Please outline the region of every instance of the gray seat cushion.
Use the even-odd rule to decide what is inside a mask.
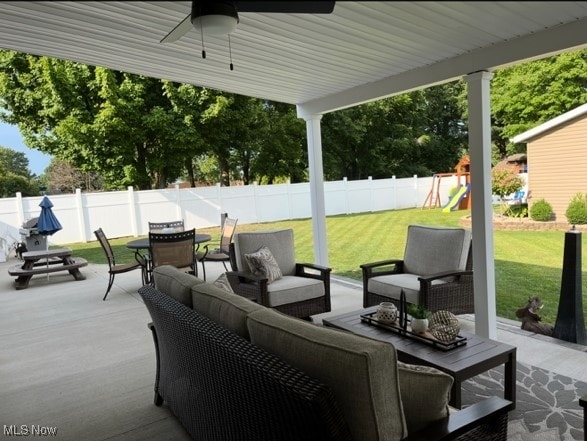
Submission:
[[[406,246],[404,254],[404,272],[426,276],[445,271],[465,270],[471,238],[470,230],[463,228],[456,228],[415,225],[409,225]]]
[[[393,299],[398,300],[400,299],[401,291],[403,288],[406,298],[406,302],[410,303],[419,304],[420,283],[418,279],[419,275],[413,274],[405,274],[400,274],[377,276],[373,277],[368,280],[368,290],[373,293]],[[431,285],[436,285],[446,283],[444,280],[434,280]]]
[[[250,313],[261,309],[265,309],[265,307],[238,295],[232,293],[208,283],[203,283],[192,286],[192,297],[193,309],[224,327],[244,338],[249,339],[249,334],[246,321],[246,317]]]
[[[275,310],[267,308],[250,314],[247,322],[252,342],[329,386],[333,391],[355,440],[368,441],[384,441],[399,440],[406,436],[407,430],[400,397],[397,369],[396,349],[390,344],[344,332],[315,325],[281,313]]]
[[[237,267],[240,271],[250,272],[249,267],[243,255],[255,253],[263,246],[267,247],[273,256],[283,276],[291,275],[295,275],[295,254],[293,234],[293,229],[282,229],[280,230],[275,230],[252,232],[244,232],[236,233],[233,240],[234,244]]]
[[[302,301],[320,297],[324,297],[325,293],[324,283],[320,280],[310,278],[293,276],[284,276],[268,285],[269,306],[273,307]]]
[[[153,269],[153,277],[156,289],[166,294],[190,308],[192,308],[192,293],[191,289],[193,285],[204,283],[203,280],[182,271],[171,265],[163,265]]]

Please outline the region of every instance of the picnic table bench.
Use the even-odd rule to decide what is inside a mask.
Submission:
[[[15,287],[18,290],[27,288],[33,275],[46,274],[63,271],[67,271],[77,280],[84,280],[85,276],[78,269],[87,265],[87,260],[80,257],[72,258],[72,249],[66,248],[59,248],[47,250],[26,252],[22,254],[23,264],[19,264],[11,266],[8,271],[11,276],[16,276]]]

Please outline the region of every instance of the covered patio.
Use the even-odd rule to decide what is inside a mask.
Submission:
[[[468,83],[468,120],[472,186],[476,188],[472,208],[476,319],[474,332],[487,337],[496,338],[495,292],[490,179],[491,137],[489,90],[493,69],[587,46],[587,3],[577,2],[337,2],[331,14],[241,13],[229,47],[226,35],[205,37],[206,59],[199,56],[203,47],[200,32],[191,29],[176,42],[159,43],[190,12],[190,2],[137,2],[4,2],[0,23],[0,47],[33,54],[55,57],[153,77],[162,78],[296,105],[299,117],[306,121],[311,185],[311,197],[316,263],[328,265],[323,185],[320,119],[324,113],[462,78]]]
[[[156,363],[153,341],[147,325],[151,317],[136,290],[141,286],[140,273],[132,272],[118,275],[107,301],[101,301],[108,278],[108,265],[91,264],[82,270],[87,280],[72,281],[68,274],[34,277],[28,290],[16,291],[13,286],[14,279],[7,274],[7,267],[17,262],[13,256],[8,262],[0,264],[0,308],[3,312],[0,339],[0,421],[6,425],[34,424],[40,427],[55,427],[58,440],[189,440],[189,436],[166,406],[153,406],[153,390]],[[518,362],[587,382],[587,353],[583,347],[522,331],[518,323],[499,319],[497,323],[497,340],[516,346]],[[329,316],[340,314],[363,307],[361,288],[356,282],[334,277],[332,285],[332,311]],[[211,264],[207,266],[209,280],[215,279],[223,269],[222,264]],[[462,329],[473,329],[474,316],[462,316],[461,323]],[[327,315],[313,317],[317,323]]]

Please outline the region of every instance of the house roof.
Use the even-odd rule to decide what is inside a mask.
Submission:
[[[525,143],[536,137],[541,135],[546,132],[561,125],[565,124],[575,119],[587,114],[587,103],[550,120],[542,124],[512,138],[510,139],[514,143]]]
[[[469,2],[463,1],[423,2],[337,1],[332,14],[239,13],[240,22],[230,39],[234,71],[229,70],[228,37],[205,36],[206,59],[202,59],[200,33],[193,29],[175,43],[160,43],[161,39],[190,12],[190,1],[3,1],[0,17],[0,48],[54,57],[266,99],[304,106],[306,113],[323,113],[383,97],[458,79],[464,75],[587,46],[587,2]]]

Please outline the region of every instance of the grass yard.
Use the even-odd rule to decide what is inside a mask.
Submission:
[[[515,319],[515,310],[523,306],[529,296],[540,295],[545,305],[541,313],[544,322],[554,324],[558,309],[564,242],[564,231],[495,231],[495,263],[497,316]],[[402,258],[405,245],[407,224],[418,224],[459,226],[459,219],[471,213],[463,210],[444,214],[438,209],[413,209],[346,215],[327,217],[328,244],[330,264],[334,274],[361,280],[360,264],[391,258]],[[244,231],[292,227],[295,232],[297,261],[313,262],[312,224],[310,219],[305,219],[238,226],[236,231]],[[94,242],[67,244],[75,253],[93,263],[106,263],[104,254],[98,243]],[[125,245],[131,238],[120,238],[110,240],[118,263],[134,260],[132,250],[127,249]],[[198,231],[211,234],[213,240],[219,240],[219,228],[198,229]],[[584,282],[583,290],[587,292]]]

